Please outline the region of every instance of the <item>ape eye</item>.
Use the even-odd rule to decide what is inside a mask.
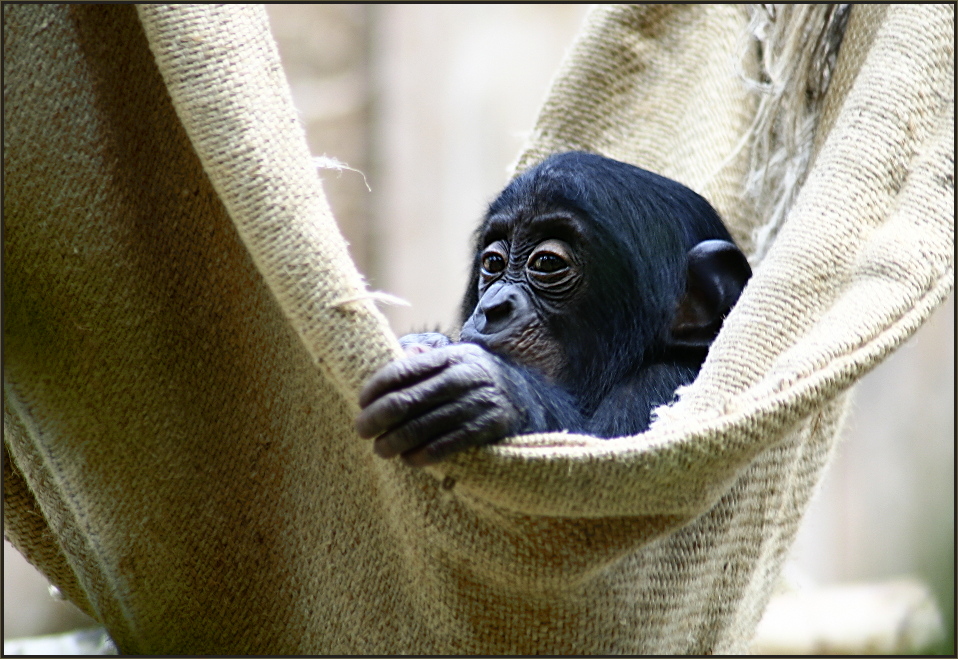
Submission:
[[[578,262],[574,251],[571,245],[559,239],[548,239],[535,246],[526,264],[526,268],[530,283],[542,290],[558,290],[574,284],[578,279]]]
[[[496,275],[500,273],[505,269],[506,263],[502,255],[495,252],[489,252],[484,254],[481,260],[481,267],[485,275]]]
[[[569,266],[564,259],[556,254],[546,253],[541,253],[533,256],[530,260],[529,268],[536,272],[549,274],[557,272]]]

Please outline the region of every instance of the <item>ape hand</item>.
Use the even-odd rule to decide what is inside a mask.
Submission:
[[[446,336],[440,333],[430,332],[405,335],[398,340],[400,344],[407,356],[411,356],[437,348],[447,346],[451,344],[451,340]]]
[[[438,347],[390,363],[370,378],[360,393],[359,402],[363,409],[356,421],[357,432],[364,438],[375,438],[374,449],[379,456],[389,458],[400,455],[408,465],[421,466],[434,463],[464,448],[492,443],[518,431],[523,426],[523,414],[511,401],[506,389],[508,378],[502,361],[476,344],[462,343]]]

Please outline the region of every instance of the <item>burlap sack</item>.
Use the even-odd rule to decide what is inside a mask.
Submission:
[[[4,6],[4,527],[7,537],[71,599],[106,625],[124,653],[559,653],[738,652],[746,646],[833,443],[847,388],[911,334],[953,287],[953,6],[860,6],[853,10],[816,131],[814,161],[786,219],[695,383],[643,435],[607,441],[564,433],[524,437],[464,454],[425,472],[377,459],[352,430],[358,386],[399,349],[346,254],[314,171],[262,9],[248,6]],[[741,147],[759,111],[736,69],[738,47],[749,13],[731,5],[596,9],[554,85],[520,168],[557,149],[589,148],[661,171],[707,194],[749,248],[752,229],[766,223],[759,200],[743,200],[753,147]]]

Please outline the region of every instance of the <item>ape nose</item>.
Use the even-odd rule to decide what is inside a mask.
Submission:
[[[516,291],[510,288],[503,287],[495,290],[489,290],[478,303],[477,332],[487,335],[495,334],[511,326],[522,303],[522,296]]]
[[[498,331],[497,327],[506,324],[514,309],[514,302],[508,298],[489,305],[481,305],[481,309],[483,313],[486,327],[485,333],[489,333]]]

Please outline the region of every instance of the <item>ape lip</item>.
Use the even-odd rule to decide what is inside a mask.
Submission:
[[[496,352],[496,343],[495,338],[500,333],[492,334],[481,334],[475,331],[466,330],[460,332],[460,342],[475,344],[491,352]]]

